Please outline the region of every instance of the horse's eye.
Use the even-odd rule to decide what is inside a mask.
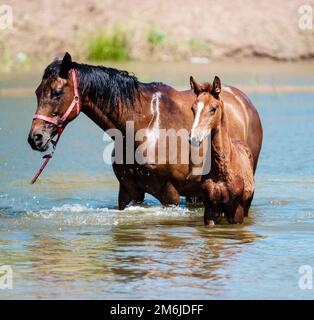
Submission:
[[[215,113],[217,109],[216,107],[212,107],[210,110],[211,115],[212,114],[216,114]]]
[[[63,90],[61,89],[55,89],[51,91],[51,97],[56,99],[61,97],[61,96],[63,92]]]

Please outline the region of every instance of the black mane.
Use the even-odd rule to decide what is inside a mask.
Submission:
[[[127,71],[123,71],[112,68],[109,68],[101,66],[94,66],[73,62],[73,67],[78,71],[79,77],[79,81],[78,85],[80,94],[82,96],[88,96],[95,105],[103,111],[112,111],[120,102],[132,108],[136,95],[138,94],[138,89],[139,81],[134,75],[130,75]],[[44,80],[52,76],[57,76],[59,73],[61,65],[61,60],[54,60],[45,70],[43,77]]]

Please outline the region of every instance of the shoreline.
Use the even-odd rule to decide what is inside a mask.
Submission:
[[[233,86],[248,94],[279,94],[302,93],[314,93],[314,86],[311,86],[305,85],[306,86],[282,85],[275,86],[271,85],[262,85],[258,86],[254,85],[239,85],[233,84]],[[0,90],[0,98],[10,98],[35,97],[34,88],[4,88]],[[187,90],[190,88],[179,86],[174,86],[175,89],[179,91]]]
[[[124,62],[108,61],[97,62],[75,59],[81,63],[86,63],[94,65],[101,65],[127,71],[132,74],[135,74],[140,82],[152,82],[150,81],[162,82],[171,86],[178,90],[185,90],[189,89],[189,76],[192,75],[201,81],[210,81],[214,75],[218,75],[222,80],[223,83],[236,87],[248,94],[263,94],[272,93],[276,94],[295,93],[314,93],[314,63],[308,62],[274,62],[267,59],[260,58],[256,59],[230,59],[221,59],[211,60],[207,63],[191,63],[190,61],[160,62],[133,60]],[[40,61],[29,69],[0,73],[0,98],[29,97],[34,96],[34,92],[41,78],[43,70],[50,62]]]

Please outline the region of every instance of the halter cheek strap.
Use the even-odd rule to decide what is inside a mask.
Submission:
[[[47,154],[42,158],[45,159],[45,160],[40,168],[31,181],[31,184],[34,184],[52,157],[54,153],[57,144],[59,140],[64,129],[64,123],[74,108],[75,106],[76,108],[76,115],[79,115],[80,111],[80,106],[78,88],[76,71],[73,69],[70,70],[72,77],[74,92],[74,97],[70,105],[64,114],[61,118],[62,119],[58,119],[43,115],[39,114],[35,114],[32,119],[40,119],[53,124],[57,126],[58,131],[58,135],[55,141],[52,140],[53,147],[53,151]]]

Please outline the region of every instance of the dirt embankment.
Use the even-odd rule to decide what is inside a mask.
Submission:
[[[170,1],[162,0],[118,0],[96,0],[84,1],[66,0],[46,1],[32,0],[6,0],[5,2],[13,8],[13,28],[9,30],[0,30],[0,59],[4,60],[44,56],[51,58],[67,50],[81,58],[87,58],[88,44],[92,37],[102,31],[110,30],[117,26],[126,33],[128,55],[131,59],[156,60],[197,59],[216,59],[230,57],[265,57],[278,60],[314,59],[314,30],[301,30],[298,23],[301,15],[298,11],[300,6],[304,4],[304,0],[263,0],[259,1],[251,0],[174,0]],[[314,0],[307,0],[306,3],[314,8]]]

